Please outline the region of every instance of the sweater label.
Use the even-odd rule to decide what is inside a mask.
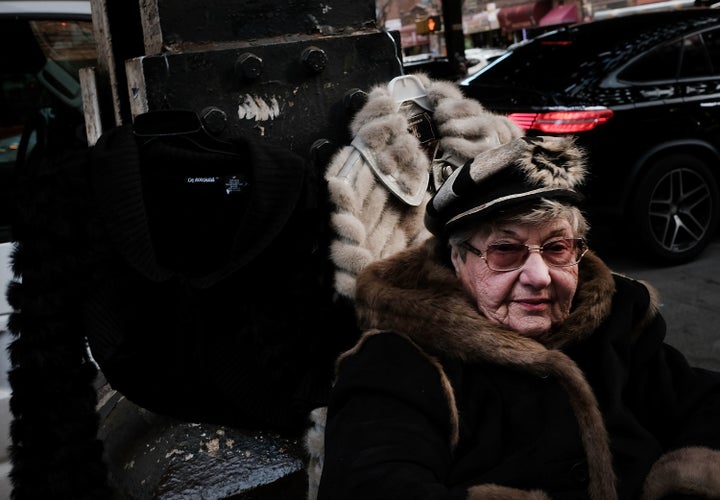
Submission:
[[[248,185],[247,181],[237,176],[231,176],[229,177],[224,177],[223,180],[226,194],[239,193],[243,191]]]
[[[218,178],[219,177],[190,177],[186,178],[186,183],[191,184],[211,184],[217,182]]]
[[[190,185],[222,185],[225,193],[229,195],[242,192],[249,184],[245,179],[237,175],[230,176],[190,176],[185,178],[185,184]]]

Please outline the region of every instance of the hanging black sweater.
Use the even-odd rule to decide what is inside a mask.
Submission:
[[[14,232],[17,243],[13,267],[20,280],[10,286],[11,330],[16,337],[11,347],[13,485],[18,498],[40,498],[49,491],[61,498],[106,498],[101,444],[95,438],[98,424],[94,386],[95,360],[112,387],[143,408],[185,420],[294,433],[301,432],[311,409],[326,404],[335,357],[354,337],[353,317],[333,307],[331,277],[327,255],[325,194],[311,166],[289,150],[238,139],[232,153],[204,150],[178,137],[138,140],[129,125],[106,132],[90,151],[45,161],[24,179]]]

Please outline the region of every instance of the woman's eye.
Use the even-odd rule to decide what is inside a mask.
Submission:
[[[568,240],[559,240],[557,241],[550,242],[543,245],[543,252],[548,252],[559,253],[566,252],[570,250],[572,246],[572,242]]]
[[[568,250],[568,246],[566,243],[562,242],[556,242],[544,247],[543,246],[544,251],[557,252],[563,252]]]
[[[497,243],[499,244],[494,244],[489,247],[496,251],[506,253],[511,253],[524,251],[525,247],[524,245],[515,244],[509,243]]]

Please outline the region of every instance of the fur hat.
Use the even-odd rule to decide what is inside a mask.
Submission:
[[[427,205],[425,216],[425,225],[430,232],[445,239],[453,230],[492,215],[503,209],[543,198],[560,199],[576,204],[583,198],[577,189],[584,181],[585,171],[585,154],[575,143],[574,138],[548,136],[532,137],[524,136],[481,153],[458,169],[445,181]]]

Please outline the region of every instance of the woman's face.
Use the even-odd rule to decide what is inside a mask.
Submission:
[[[454,245],[450,254],[456,272],[464,287],[474,300],[479,311],[489,319],[510,328],[527,337],[542,338],[553,326],[561,323],[568,317],[578,281],[578,264],[567,267],[556,267],[548,266],[539,251],[534,250],[530,252],[523,266],[516,270],[501,272],[491,270],[482,257],[467,251],[464,262]],[[575,236],[568,221],[562,219],[543,226],[520,224],[503,225],[485,237],[477,233],[467,242],[484,252],[490,244],[505,243],[519,243],[534,247],[540,246],[552,239]]]

